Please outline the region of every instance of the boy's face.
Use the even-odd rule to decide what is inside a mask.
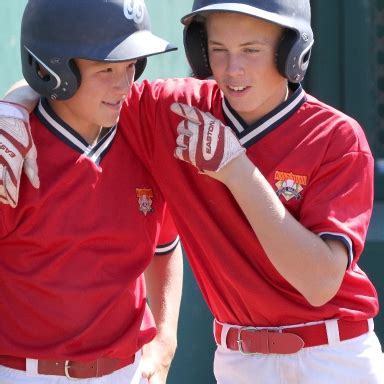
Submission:
[[[213,13],[207,17],[208,48],[210,64],[214,77],[230,104],[248,124],[254,122],[269,112],[285,99],[287,91],[287,80],[279,74],[276,64],[276,53],[282,34],[283,29],[278,26],[253,17],[234,13]]]
[[[74,96],[67,100],[55,102],[53,106],[56,112],[65,122],[79,132],[87,131],[101,127],[109,127],[113,126],[117,123],[122,105],[124,100],[129,93],[134,80],[136,60],[117,63],[98,62],[80,59],[76,59],[75,62],[80,72],[81,80],[81,84]]]

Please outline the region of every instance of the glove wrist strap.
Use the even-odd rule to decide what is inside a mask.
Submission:
[[[0,117],[9,118],[13,118],[24,121],[26,123],[30,122],[29,121],[29,113],[27,109],[22,105],[17,103],[6,101],[0,101]]]

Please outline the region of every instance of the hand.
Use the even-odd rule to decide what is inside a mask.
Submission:
[[[143,346],[143,352],[141,364],[142,364],[142,377],[147,379],[149,384],[165,384],[176,347],[176,342],[172,342],[172,338],[160,338],[158,335],[153,341]]]
[[[237,138],[230,128],[226,126],[219,120],[215,118],[212,114],[203,112],[194,107],[179,103],[172,103],[171,110],[185,119],[180,122],[177,128],[178,136],[176,141],[177,145],[175,152],[175,157],[190,163],[199,169],[205,171],[211,171],[216,172],[222,169],[225,165],[245,151]]]
[[[16,207],[18,202],[19,190],[22,169],[25,172],[32,185],[36,188],[39,188],[38,168],[36,160],[37,156],[37,152],[31,136],[28,111],[21,106],[13,103],[1,101],[0,104],[0,203],[8,204],[12,207]]]
[[[14,103],[18,104],[27,109],[30,114],[33,111],[37,104],[40,98],[40,95],[32,89],[24,79],[23,79],[13,84],[6,92],[3,101]]]

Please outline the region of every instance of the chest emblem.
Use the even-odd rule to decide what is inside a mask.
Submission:
[[[154,210],[152,206],[154,194],[153,195],[153,190],[149,188],[136,188],[136,195],[138,199],[139,209],[140,213],[141,211],[146,217],[146,215]]]
[[[307,185],[307,176],[293,174],[292,172],[288,172],[276,171],[274,179],[276,180],[275,185],[277,188],[276,193],[278,196],[282,196],[288,201],[294,198],[300,201],[301,197],[301,193],[305,185]]]

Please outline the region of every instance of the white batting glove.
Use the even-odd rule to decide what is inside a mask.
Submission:
[[[221,169],[228,163],[245,151],[237,138],[230,128],[226,126],[219,120],[209,113],[203,112],[194,107],[179,103],[172,103],[171,110],[185,119],[179,123],[177,128],[178,136],[176,142],[177,146],[175,152],[175,157],[190,163],[197,167],[200,170],[217,172]]]
[[[36,160],[37,156],[37,152],[31,136],[28,111],[18,104],[2,101],[0,101],[0,202],[16,208],[18,202],[19,190],[22,169],[25,172],[32,185],[37,189],[40,185]]]

